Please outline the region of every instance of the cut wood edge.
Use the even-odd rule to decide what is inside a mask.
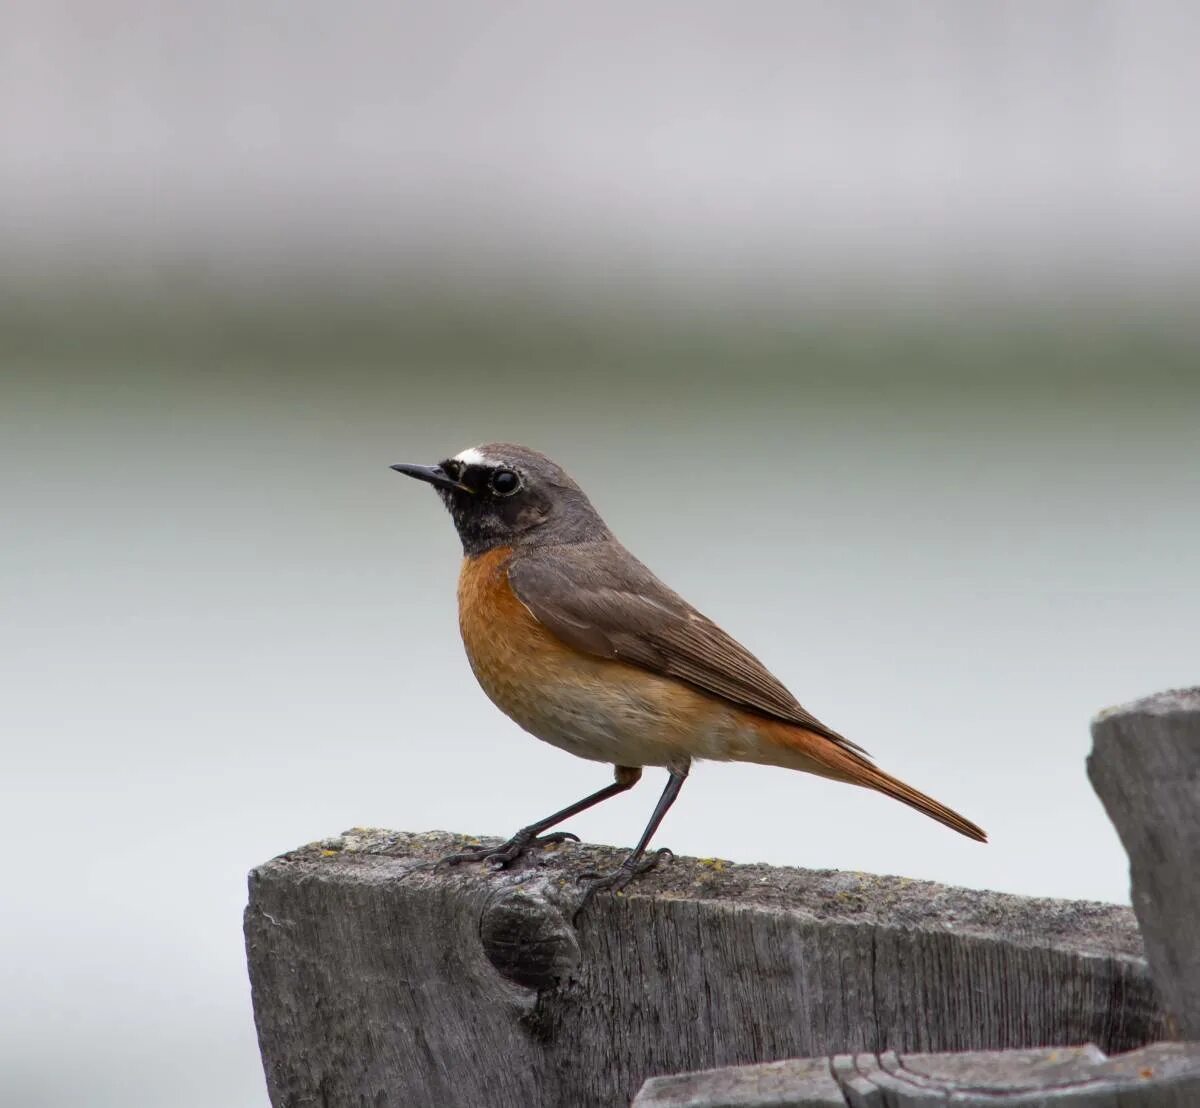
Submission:
[[[993,1052],[897,1055],[893,1052],[789,1060],[648,1078],[635,1098],[632,1108],[890,1108],[951,1103],[962,1108],[987,1108],[1043,1105],[1048,1095],[1065,1108],[1123,1108],[1134,1105],[1184,1108],[1200,1102],[1200,1043],[1162,1042],[1110,1058],[1093,1045]]]

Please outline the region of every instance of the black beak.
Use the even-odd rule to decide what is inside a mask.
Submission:
[[[391,465],[390,469],[441,488],[458,491],[471,492],[472,490],[449,477],[440,466],[430,466],[406,463]]]

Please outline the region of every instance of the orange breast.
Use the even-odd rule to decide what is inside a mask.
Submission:
[[[464,559],[458,583],[458,598],[460,630],[473,671],[488,695],[506,712],[518,703],[531,698],[531,689],[562,673],[574,660],[566,656],[578,654],[555,638],[538,622],[512,591],[506,570],[512,555],[512,548],[497,548],[477,557]]]
[[[490,699],[525,730],[580,757],[623,765],[668,765],[686,756],[721,757],[695,748],[711,728],[712,716],[728,714],[717,702],[680,683],[616,660],[588,655],[569,647],[547,630],[520,601],[508,583],[507,566],[513,551],[499,548],[463,562],[458,588],[460,630],[473,672]]]

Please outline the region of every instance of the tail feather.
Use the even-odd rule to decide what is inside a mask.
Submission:
[[[790,766],[875,790],[903,803],[967,837],[980,842],[987,842],[987,834],[982,828],[945,805],[883,771],[863,755],[839,745],[816,733],[798,727],[773,723],[767,730],[777,752],[784,747],[791,757],[768,756],[760,759],[770,763]]]
[[[872,765],[868,768],[864,767],[861,775],[854,782],[871,788],[903,803],[967,837],[980,842],[987,842],[987,835],[984,830],[952,809]]]

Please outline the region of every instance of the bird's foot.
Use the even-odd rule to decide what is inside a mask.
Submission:
[[[473,850],[459,852],[439,859],[437,864],[457,865],[462,863],[485,862],[494,870],[506,869],[530,849],[571,841],[579,842],[578,836],[568,832],[560,831],[538,836],[528,829],[522,829],[506,842],[496,847],[483,847]]]
[[[675,857],[669,848],[664,847],[640,858],[635,858],[632,854],[624,860],[618,868],[606,874],[602,874],[592,871],[581,873],[575,878],[578,883],[587,882],[582,899],[575,911],[576,918],[582,912],[596,892],[603,890],[614,892],[621,890],[637,876],[655,869],[664,857]]]

